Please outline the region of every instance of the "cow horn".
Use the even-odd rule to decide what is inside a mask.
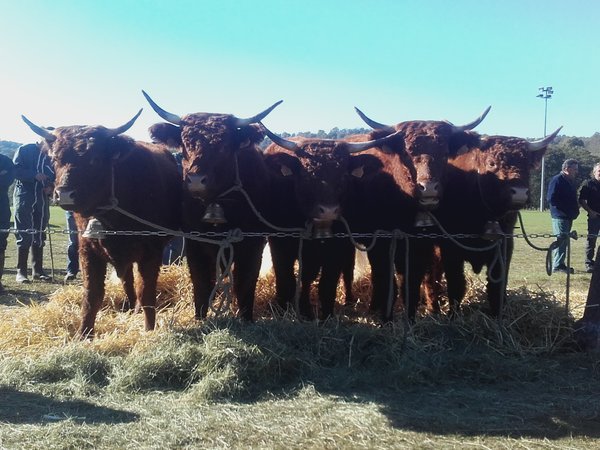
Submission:
[[[258,123],[263,119],[276,107],[284,101],[280,100],[265,110],[258,114],[250,118],[244,119],[236,118],[236,127],[240,128],[251,124]]]
[[[381,147],[389,140],[403,133],[400,130],[381,138],[369,141],[361,142],[348,142],[347,144],[349,153],[353,153],[358,152],[369,149],[375,147]]]
[[[156,104],[144,90],[142,90],[143,95],[157,114],[162,118],[168,122],[175,125],[180,125],[182,120],[179,116],[168,112],[164,110]]]
[[[277,135],[273,133],[264,126],[261,122],[260,124],[269,138],[276,144],[279,146],[291,151],[296,152],[300,150],[300,148],[295,142],[284,139]]]
[[[482,114],[475,120],[467,124],[460,126],[453,125],[451,122],[447,121],[445,122],[449,124],[453,127],[453,133],[459,133],[457,132],[467,131],[471,130],[480,124],[485,118],[489,112],[492,106],[488,106]]]
[[[532,142],[528,142],[528,146],[527,150],[533,152],[533,151],[537,151],[547,147],[554,139],[562,128],[562,126],[555,131],[551,134],[544,138],[540,140]]]
[[[134,117],[129,121],[123,125],[117,128],[112,129],[108,129],[109,135],[112,136],[116,136],[121,134],[127,131],[135,122],[140,115],[144,109],[140,109]]]
[[[22,120],[37,134],[45,139],[49,142],[52,142],[56,140],[56,136],[52,133],[46,129],[42,127],[36,125],[28,119],[23,115],[21,115]]]
[[[355,110],[362,120],[366,123],[372,128],[376,130],[388,130],[392,133],[394,131],[393,127],[376,122],[371,119],[364,114],[359,108],[355,107]]]

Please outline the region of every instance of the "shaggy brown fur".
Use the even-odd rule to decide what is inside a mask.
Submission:
[[[512,235],[517,218],[515,211],[525,205],[521,197],[515,204],[515,192],[520,191],[526,198],[529,182],[530,171],[539,165],[546,148],[533,152],[527,151],[528,141],[519,138],[499,136],[482,138],[478,146],[455,157],[450,159],[447,174],[446,192],[440,206],[434,213],[444,228],[451,234],[482,234],[487,221],[498,221],[503,233]],[[439,243],[442,257],[441,262],[446,275],[451,312],[456,312],[465,293],[466,283],[464,272],[464,263],[469,262],[478,274],[485,265],[492,269],[488,275],[487,293],[492,315],[497,315],[501,312],[502,300],[506,283],[491,280],[503,280],[507,278],[513,247],[513,238],[508,235],[506,245],[506,263],[505,270],[497,263],[490,267],[496,255],[495,250],[481,252],[462,249],[447,239],[441,239]],[[481,238],[459,239],[464,245],[477,248],[488,247],[492,242]],[[440,276],[441,270],[434,271]]]
[[[114,179],[114,196],[119,207],[143,219],[170,229],[179,229],[181,213],[181,181],[175,160],[170,153],[153,145],[134,141],[126,136],[111,136],[104,127],[71,126],[58,128],[53,133],[56,138],[54,142],[45,144],[45,148],[51,157],[56,171],[56,192],[71,193],[73,204],[63,207],[74,211],[78,229],[81,233],[92,216],[99,220],[107,231],[154,230],[110,208]],[[108,263],[113,265],[122,281],[130,305],[144,310],[145,329],[150,330],[155,326],[156,285],[163,249],[170,237],[109,235],[104,239],[91,239],[80,236],[80,258],[85,292],[82,304],[82,322],[78,332],[81,337],[93,336],[95,319],[104,299],[104,282]],[[134,289],[132,269],[135,262],[139,273],[139,284]]]
[[[418,211],[435,209],[442,195],[448,157],[456,154],[461,147],[471,145],[471,136],[464,132],[456,132],[450,123],[437,121],[411,121],[397,124],[393,127],[375,130],[369,136],[360,135],[347,138],[354,141],[380,138],[394,130],[403,132],[385,147],[365,152],[379,158],[384,169],[363,184],[355,202],[356,208],[349,221],[353,231],[372,232],[378,229],[391,230],[398,229],[411,235],[429,230],[415,228],[415,219]],[[430,239],[412,239],[407,243],[406,239],[399,239],[394,261],[390,260],[390,239],[379,238],[369,253],[372,275],[373,291],[371,309],[382,311],[383,320],[391,320],[392,305],[397,295],[397,288],[393,278],[394,270],[402,276],[403,287],[402,292],[408,291],[408,296],[404,296],[408,317],[414,319],[420,295],[420,284],[429,266],[433,243]]]
[[[304,228],[306,223],[316,220],[332,221],[332,232],[346,233],[345,227],[337,221],[343,216],[347,201],[352,198],[351,192],[353,183],[358,181],[361,177],[380,168],[379,160],[369,155],[351,155],[344,140],[293,139],[300,148],[295,153],[273,144],[266,149],[266,160],[271,172],[271,180],[269,216],[270,221],[279,227]],[[319,288],[320,318],[326,318],[333,315],[338,281],[343,273],[347,305],[353,303],[352,289],[355,249],[349,238],[305,239],[302,248],[302,262],[301,291],[299,304],[300,314],[310,319],[314,316],[310,303],[310,286],[320,275]],[[297,238],[281,237],[270,237],[269,241],[276,281],[276,301],[284,309],[291,305],[295,295],[294,265],[298,258],[299,243]]]
[[[184,116],[179,127],[162,125],[164,133],[154,137],[162,143],[181,142],[183,154],[184,199],[183,212],[184,228],[189,231],[208,232],[225,232],[238,228],[245,232],[257,232],[266,230],[244,196],[238,191],[227,192],[239,182],[259,212],[264,213],[266,204],[268,184],[268,171],[257,145],[264,137],[258,125],[253,124],[237,128],[234,115],[222,114],[196,113]],[[252,320],[256,284],[259,274],[265,239],[261,237],[246,237],[240,242],[233,244],[234,257],[233,261],[234,291],[238,302],[239,314],[244,320]],[[186,253],[192,281],[197,320],[205,318],[208,312],[210,296],[216,283],[218,245],[189,240],[186,243]],[[223,208],[226,223],[216,225],[202,221],[208,207],[215,202]]]

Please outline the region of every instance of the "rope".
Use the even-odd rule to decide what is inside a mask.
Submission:
[[[114,193],[115,185],[114,164],[111,169],[111,192],[108,204],[97,209],[104,211],[113,210],[140,223],[160,231],[106,231],[107,235],[127,234],[125,235],[163,236],[170,235],[219,246],[216,261],[217,280],[209,298],[211,309],[217,315],[230,306],[232,299],[232,290],[233,278],[232,267],[234,259],[234,244],[248,237],[264,237],[273,236],[273,233],[244,233],[239,229],[230,230],[221,240],[211,239],[205,236],[218,236],[218,233],[183,232],[165,227],[144,219],[121,208]],[[356,249],[367,252],[373,249],[380,237],[391,238],[390,253],[390,275],[388,296],[385,307],[387,316],[391,314],[394,302],[393,285],[395,278],[395,256],[398,238],[406,240],[405,253],[405,295],[408,303],[410,291],[409,282],[409,238],[435,238],[437,235],[410,235],[398,229],[390,231],[376,229],[374,233],[356,234],[351,232],[349,225],[344,217],[339,217],[347,233],[333,236],[349,238]],[[235,161],[235,181],[233,186],[220,194],[219,199],[233,192],[238,192],[243,196],[251,210],[260,222],[279,233],[290,233],[286,236],[299,238],[298,253],[299,269],[296,284],[294,303],[297,311],[302,288],[301,284],[303,264],[302,258],[303,240],[311,238],[311,223],[304,228],[296,227],[280,227],[267,220],[258,210],[249,195],[243,187],[239,172],[239,164],[236,154]],[[447,238],[460,248],[468,251],[483,252],[495,249],[494,255],[486,270],[489,282],[506,284],[506,252],[507,238],[521,236],[503,234],[502,239],[484,247],[471,247],[460,242],[457,238],[476,238],[481,236],[475,235],[452,235],[440,224],[436,217],[429,213],[430,217],[442,232],[442,237]],[[519,211],[518,216],[525,240],[532,248],[548,252],[546,260],[546,271],[550,274],[549,260],[552,250],[558,245],[559,239],[546,249],[534,246],[525,232],[522,217]],[[219,290],[224,294],[218,306],[212,306]],[[498,263],[500,267],[500,278],[493,278],[492,273]],[[18,230],[10,229],[0,231],[36,233],[40,230]],[[356,238],[371,238],[368,245],[359,243]],[[569,273],[567,279],[567,310],[569,299]],[[570,262],[570,239],[567,244],[568,257]],[[80,231],[62,230],[63,234]],[[578,238],[574,231],[569,237]],[[503,294],[501,299],[501,308],[504,300]]]

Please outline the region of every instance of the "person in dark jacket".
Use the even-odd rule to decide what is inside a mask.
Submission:
[[[10,227],[10,220],[11,214],[8,190],[14,179],[14,166],[12,160],[7,156],[0,154],[0,230],[8,230]],[[5,253],[7,245],[8,231],[0,231],[0,280],[4,271],[5,257]],[[0,281],[0,293],[5,291],[1,281]]]
[[[20,283],[28,283],[27,272],[27,259],[31,247],[33,278],[44,281],[51,281],[51,277],[46,274],[43,269],[43,248],[46,236],[45,232],[49,219],[49,198],[52,192],[55,178],[52,163],[45,153],[41,151],[41,146],[37,144],[27,144],[18,148],[13,158],[16,182],[13,199],[13,203],[15,210],[15,225],[17,229],[16,236],[16,241],[18,253],[16,281]],[[24,230],[38,230],[33,233]]]
[[[567,236],[571,230],[573,221],[579,216],[579,206],[575,181],[578,171],[578,161],[574,159],[567,159],[563,163],[561,172],[552,178],[548,186],[547,197],[550,207],[552,221],[553,233],[558,236],[558,245],[554,251],[553,258],[553,266],[552,271],[562,273],[574,273],[573,268],[566,266],[565,262],[568,238]]]
[[[586,180],[582,185],[579,192],[579,204],[588,213],[587,224],[588,234],[585,247],[585,264],[586,272],[593,273],[594,258],[597,236],[600,231],[600,163],[596,163],[593,168],[590,179]]]

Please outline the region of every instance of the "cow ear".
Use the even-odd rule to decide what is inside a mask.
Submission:
[[[449,156],[452,158],[465,153],[469,151],[473,148],[480,146],[481,139],[480,135],[474,132],[459,132],[453,134],[450,139],[448,144],[449,152]]]
[[[362,166],[355,167],[351,172],[351,175],[355,177],[356,178],[362,178],[364,174],[364,166],[360,165]]]
[[[366,175],[371,175],[379,171],[383,166],[379,158],[373,156],[368,154],[360,154],[351,156],[349,165],[350,173],[353,177],[362,178]]]
[[[265,135],[260,125],[256,124],[250,124],[239,129],[240,137],[240,148],[248,147],[249,146],[260,143],[264,140]]]
[[[463,145],[463,146],[459,148],[456,152],[454,156],[459,156],[463,154],[467,153],[471,150],[467,145]]]
[[[276,176],[288,177],[298,173],[300,169],[300,162],[297,157],[284,153],[266,154],[265,161],[270,171]]]
[[[540,150],[534,151],[529,151],[528,154],[528,162],[530,167],[534,169],[539,169],[541,166],[541,162],[544,155],[546,151],[547,147]]]
[[[179,148],[183,146],[181,136],[181,128],[177,126],[167,123],[158,123],[153,125],[149,129],[149,133],[151,138],[153,142],[163,144],[173,148]]]

